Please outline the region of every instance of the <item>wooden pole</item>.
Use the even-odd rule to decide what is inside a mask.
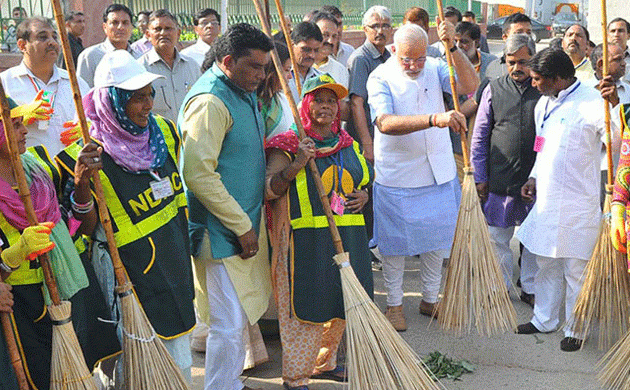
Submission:
[[[293,70],[293,75],[295,82],[297,91],[299,96],[301,96],[302,86],[301,87],[300,74],[297,65],[295,54],[293,48],[293,43],[291,39],[289,29],[286,23],[285,15],[283,9],[282,5],[280,0],[275,0],[275,2],[279,16],[280,24],[289,52]],[[268,25],[266,25],[268,31],[262,30],[271,38],[271,27]],[[280,69],[282,69],[282,64],[280,64]],[[259,13],[259,19],[261,16]],[[285,77],[280,77],[283,79]]]
[[[343,244],[337,227],[334,218],[327,194],[323,186],[321,178],[314,159],[311,159],[308,164],[311,173],[324,211],[326,215],[336,252],[339,254],[344,252]],[[296,126],[298,130],[300,138],[307,137],[302,125],[296,103],[286,80],[283,74],[282,64],[275,48],[272,49],[271,56],[283,90],[290,104]],[[260,0],[253,0],[258,15],[264,32],[271,38],[271,28],[265,16]],[[281,8],[278,8],[280,20],[284,25],[284,15]],[[280,1],[276,0],[278,6]]]
[[[611,145],[611,116],[609,103],[606,99],[604,102],[605,116],[606,141],[607,163],[608,170],[607,175],[607,184],[611,186],[614,184],[614,168]],[[607,18],[607,13],[606,0],[601,0],[601,16],[603,44],[603,66],[602,77],[608,76],[609,59],[608,56],[609,47],[608,49]]]
[[[52,0],[53,9],[56,22],[58,26],[63,54],[67,67],[67,71],[69,76],[75,108],[78,116],[84,144],[88,145],[91,141],[89,134],[87,122],[82,104],[81,93],[78,84],[75,67],[69,43],[62,9],[60,4],[60,0]],[[106,203],[103,189],[99,174],[95,173],[92,180],[94,185],[100,220],[105,232],[117,282],[119,286],[126,284],[127,280],[126,274],[117,247],[110,216]]]
[[[449,69],[449,76],[452,96],[455,110],[461,113],[457,90],[455,78],[455,73],[452,55],[450,51],[447,46],[447,42],[443,40],[447,62]],[[465,168],[470,167],[470,158],[468,148],[467,137],[465,132],[461,136],[461,141],[464,164]],[[445,21],[442,0],[437,0],[437,4],[440,21]]]
[[[2,110],[2,119],[7,143],[11,157],[11,163],[19,188],[19,194],[25,206],[30,225],[37,223],[30,195],[19,153],[19,149],[12,122],[10,115],[10,107],[2,84],[0,82],[0,103]],[[11,319],[9,313],[2,313],[1,320],[9,354],[16,376],[20,390],[28,390],[29,386],[13,330]],[[56,293],[56,300],[60,303],[59,297],[50,266],[46,256],[40,256],[39,259],[43,269],[46,264],[48,272],[44,272],[51,296]]]

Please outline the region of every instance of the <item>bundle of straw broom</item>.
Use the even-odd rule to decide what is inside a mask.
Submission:
[[[349,390],[430,390],[444,388],[439,382],[428,375],[426,367],[423,362],[395,330],[378,308],[371,300],[358,280],[350,264],[349,254],[345,252],[319,172],[314,161],[310,160],[308,164],[327,218],[337,254],[333,257],[340,270],[346,315],[346,323]],[[289,102],[301,138],[306,137],[294,100],[282,71],[282,65],[275,48],[271,55],[284,92]],[[259,0],[253,0],[263,31],[271,37],[269,22]],[[289,36],[281,4],[276,0],[276,5],[285,37]],[[297,69],[292,49],[292,43],[289,46],[293,68]]]
[[[122,315],[123,341],[124,378],[125,388],[132,389],[188,390],[189,387],[180,370],[168,352],[147,318],[136,297],[131,284],[127,279],[126,273],[117,248],[110,217],[99,174],[93,176],[93,182],[96,195],[100,220],[106,233],[109,250],[113,265],[117,283],[116,290],[119,296]],[[91,143],[77,79],[76,72],[69,45],[62,9],[59,0],[52,0],[53,9],[61,40],[64,58],[72,87],[74,104],[78,115],[84,143]]]
[[[54,276],[47,255],[43,254],[39,259],[52,302],[48,309],[53,326],[50,389],[55,390],[96,390],[96,385],[87,366],[71,321],[71,303],[61,301]],[[2,116],[6,138],[10,150],[12,168],[18,184],[20,196],[23,202],[30,225],[34,226],[38,224],[25,174],[20,157],[19,149],[11,119],[9,106],[4,89],[0,83],[0,103],[2,107]]]
[[[487,224],[481,208],[473,176],[474,169],[470,165],[466,135],[462,134],[461,139],[465,168],[465,175],[462,187],[462,197],[447,274],[443,299],[440,303],[438,321],[442,328],[460,333],[470,333],[473,322],[479,333],[488,336],[516,329],[516,315],[504,283],[494,249],[489,236]],[[450,69],[450,82],[455,110],[460,111],[454,75],[452,53],[446,49],[447,62]],[[442,0],[437,0],[440,19],[444,20]]]

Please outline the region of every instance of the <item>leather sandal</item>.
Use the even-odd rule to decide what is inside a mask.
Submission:
[[[345,366],[338,365],[332,370],[325,371],[315,374],[311,375],[310,379],[318,379],[331,380],[339,382],[346,382],[348,379],[347,372]]]

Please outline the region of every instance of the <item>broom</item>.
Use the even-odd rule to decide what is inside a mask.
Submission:
[[[371,300],[358,280],[350,264],[349,254],[344,251],[343,244],[332,213],[326,192],[323,187],[320,175],[314,160],[310,159],[308,166],[311,173],[327,218],[332,238],[337,254],[333,257],[340,270],[346,316],[347,352],[349,370],[348,386],[350,390],[421,390],[445,388],[428,374],[423,362],[395,330],[376,305]],[[275,48],[271,55],[284,92],[289,102],[301,138],[306,137],[295,102],[282,72],[282,65]],[[271,37],[271,30],[259,0],[253,0],[259,18],[264,32]],[[284,21],[284,15],[278,6],[280,20]],[[283,23],[285,36],[289,33]],[[280,2],[276,0],[276,7]]]
[[[116,291],[119,296],[122,315],[124,370],[124,382],[127,389],[155,389],[181,390],[190,389],[180,370],[156,333],[139,304],[134,292],[133,287],[128,279],[117,248],[110,217],[107,207],[102,185],[99,174],[94,174],[93,180],[100,220],[106,234],[110,254],[112,261],[117,283]],[[54,15],[57,23],[65,61],[73,93],[73,98],[81,129],[84,143],[91,143],[76,74],[75,65],[73,61],[69,44],[62,10],[59,0],[52,0]]]
[[[29,386],[22,361],[17,344],[10,315],[9,313],[1,313],[0,319],[1,321],[8,352],[17,381],[19,390],[29,390]]]
[[[71,302],[61,301],[50,263],[47,254],[38,256],[52,303],[47,309],[53,324],[50,388],[54,390],[78,390],[82,389],[91,390],[96,390],[96,384],[92,378],[92,374],[88,369],[80,346],[71,321]],[[5,133],[11,157],[12,168],[18,184],[19,193],[25,208],[29,223],[32,227],[38,224],[25,174],[19,154],[18,146],[10,116],[10,111],[4,88],[0,84],[0,103],[2,107],[2,115]]]
[[[614,248],[612,242],[610,234],[610,221],[609,217],[602,221],[599,238],[586,270],[586,277],[573,311],[573,328],[582,340],[586,338],[595,322],[599,322],[599,336],[598,349],[608,348],[613,344],[628,330],[630,318],[630,279],[624,259],[624,255]],[[609,103],[605,101],[606,148],[608,168],[606,192],[603,212],[604,216],[610,216],[611,208],[614,169],[611,148],[611,117]],[[608,75],[608,41],[603,39],[603,76]],[[603,37],[607,36],[607,17],[605,1],[602,1],[602,19]]]
[[[443,329],[454,331],[459,334],[463,332],[470,333],[473,323],[479,333],[488,336],[516,329],[516,314],[508,295],[489,234],[486,220],[482,211],[473,177],[474,169],[470,164],[466,135],[462,133],[461,138],[465,175],[462,186],[461,203],[447,273],[445,288],[438,318],[438,322]],[[455,110],[460,111],[455,81],[452,54],[447,48],[445,52],[449,69],[451,88]],[[442,0],[437,0],[440,19],[445,21]]]

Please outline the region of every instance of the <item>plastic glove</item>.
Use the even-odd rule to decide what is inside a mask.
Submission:
[[[0,254],[3,263],[12,268],[17,268],[26,260],[30,261],[35,259],[40,255],[53,249],[56,245],[50,239],[51,231],[55,224],[51,222],[46,222],[35,226],[27,227],[23,232],[20,238],[15,244],[4,250]]]
[[[40,90],[34,100],[30,103],[26,105],[19,107],[24,110],[23,117],[23,124],[26,126],[30,125],[40,120],[49,120],[54,111],[52,107],[50,102],[42,99],[44,92],[43,90]]]
[[[627,238],[626,235],[625,222],[624,218],[626,209],[624,205],[615,203],[611,207],[611,229],[610,233],[612,242],[614,247],[619,251],[623,253],[627,253],[626,242]]]
[[[60,140],[66,147],[82,137],[82,132],[79,121],[68,121],[63,124],[64,130],[60,135]],[[88,120],[87,124],[88,128],[92,125]]]

